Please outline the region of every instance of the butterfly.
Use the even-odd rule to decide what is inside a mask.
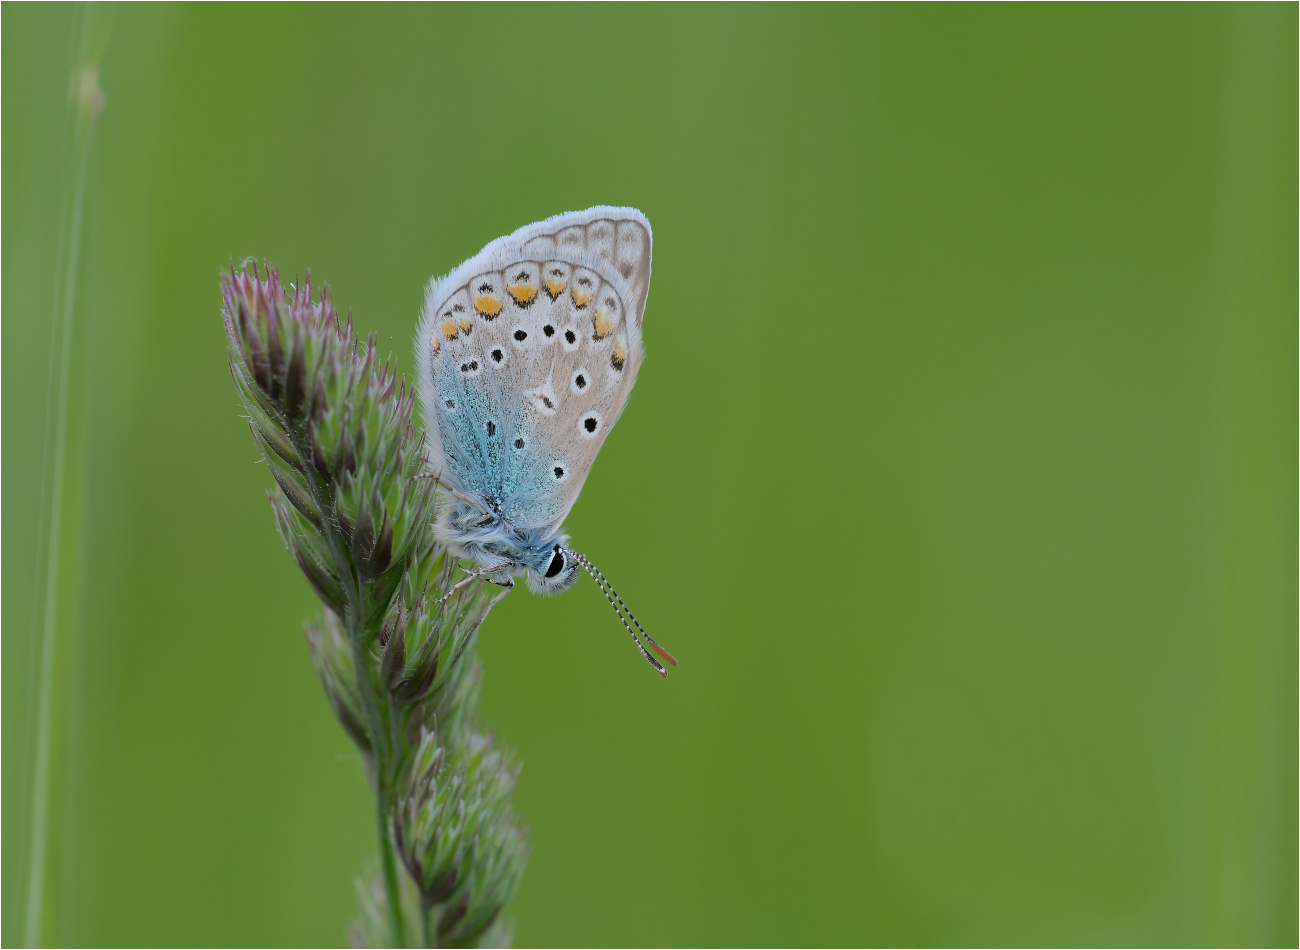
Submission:
[[[574,586],[581,566],[603,592],[647,661],[664,677],[667,671],[650,651],[675,666],[677,661],[648,635],[602,573],[585,556],[570,548],[563,522],[576,501],[598,452],[626,404],[644,356],[641,328],[651,275],[652,232],[648,220],[636,209],[600,206],[550,217],[495,240],[445,276],[428,283],[415,346],[431,474],[450,496],[438,514],[434,533],[453,555],[470,559],[478,566],[471,574],[509,588],[520,575],[535,594],[557,594]]]

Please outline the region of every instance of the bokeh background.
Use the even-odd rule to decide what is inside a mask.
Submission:
[[[357,872],[374,856],[369,795],[360,765],[315,681],[299,625],[317,606],[274,531],[261,468],[226,371],[217,273],[232,257],[265,256],[291,274],[309,267],[395,353],[404,372],[424,283],[517,225],[600,202],[643,209],[657,237],[643,374],[568,523],[575,538],[683,664],[665,683],[651,673],[590,583],[557,600],[511,595],[484,627],[485,718],[525,762],[517,801],[531,829],[532,862],[513,907],[518,945],[1297,944],[1297,6],[1074,6],[31,6],[3,8],[3,943],[24,939],[37,657],[34,614],[56,270],[70,179],[69,77],[79,57],[100,61],[105,102],[90,161],[71,353],[70,498],[60,558],[62,613],[52,757],[46,941],[74,945],[332,945],[344,940]]]

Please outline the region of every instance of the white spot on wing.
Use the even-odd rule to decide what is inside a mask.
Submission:
[[[537,412],[546,417],[554,416],[558,408],[558,401],[549,378],[546,383],[541,386],[528,390],[526,394],[530,403]]]

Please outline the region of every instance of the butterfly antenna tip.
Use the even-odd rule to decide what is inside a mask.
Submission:
[[[664,660],[675,667],[678,665],[677,661],[671,653],[655,642],[651,641],[650,645],[655,652]]]

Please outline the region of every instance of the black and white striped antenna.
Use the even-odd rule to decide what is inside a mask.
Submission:
[[[638,637],[638,632],[651,649],[671,665],[676,666],[678,661],[669,652],[654,641],[643,628],[604,575],[583,555],[570,549],[564,548],[563,553],[577,562],[584,568],[603,593],[645,658],[662,676],[667,677],[667,671],[655,657],[651,655]]]

